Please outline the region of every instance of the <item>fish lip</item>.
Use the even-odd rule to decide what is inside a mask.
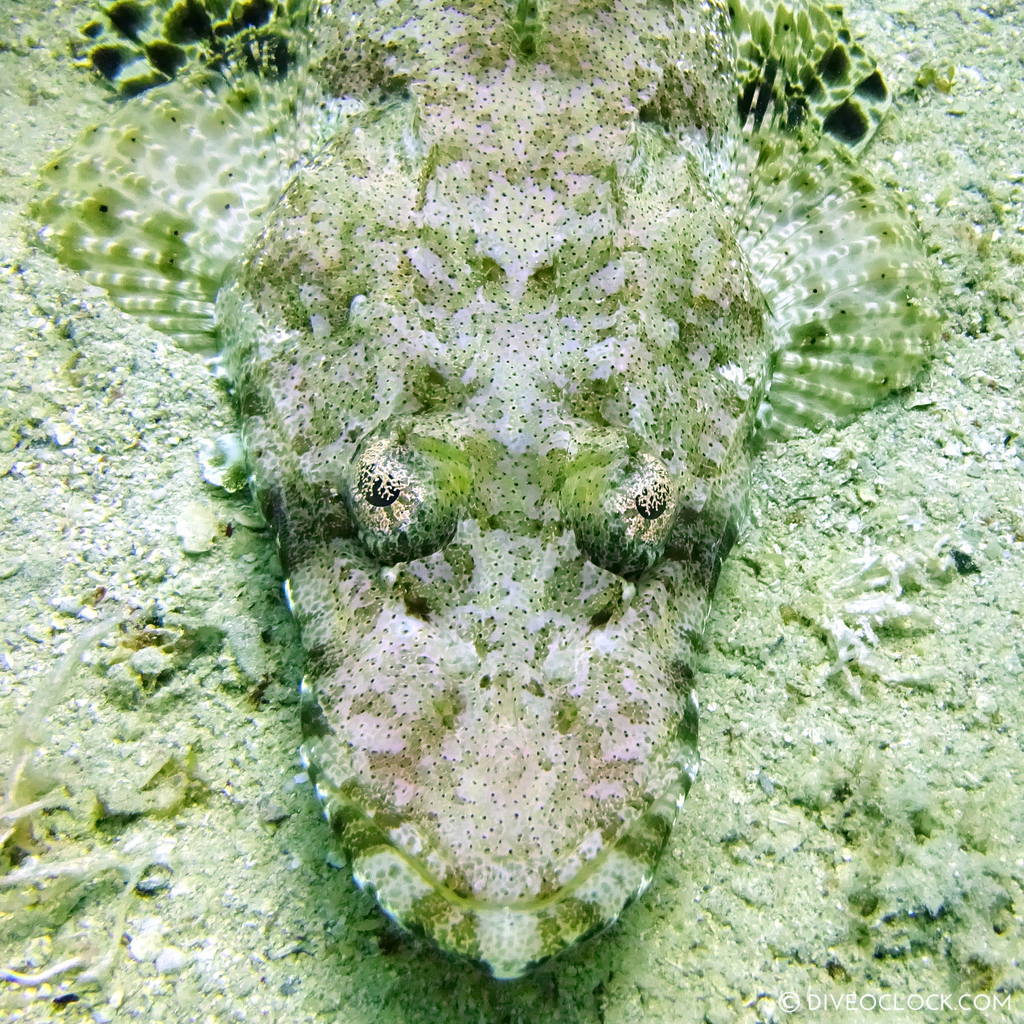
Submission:
[[[349,846],[353,877],[357,885],[373,894],[382,910],[403,930],[426,938],[446,953],[476,963],[497,980],[514,980],[578,942],[607,929],[650,884],[655,866],[669,834],[682,794],[673,792],[655,799],[624,832],[553,893],[512,902],[488,901],[460,895],[426,870],[421,861],[398,848],[364,813],[358,822],[350,820],[341,841]]]

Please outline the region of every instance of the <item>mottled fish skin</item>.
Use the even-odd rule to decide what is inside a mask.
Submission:
[[[899,211],[847,167],[889,98],[872,64],[843,92],[860,51],[831,37],[840,15],[797,3],[778,8],[712,2],[611,4],[324,4],[306,30],[303,95],[323,120],[292,146],[313,156],[279,173],[277,193],[247,207],[237,235],[258,234],[221,279],[183,304],[155,299],[139,313],[172,333],[195,334],[208,295],[238,403],[254,493],[274,525],[308,661],[302,688],[304,758],[357,881],[404,927],[509,979],[607,925],[645,888],[697,767],[693,658],[718,573],[741,518],[754,437],[773,423],[772,387],[794,423],[840,417],[910,379],[936,326],[916,240]],[[817,70],[782,108],[763,72],[790,18]],[[54,250],[118,294],[133,289],[89,257],[90,246],[62,222],[63,184],[40,212]],[[861,239],[859,254],[832,255],[809,241],[817,205],[832,204],[830,245]],[[861,329],[848,305],[873,311],[885,337]],[[791,185],[792,160],[816,154]],[[827,309],[815,280],[835,285]]]

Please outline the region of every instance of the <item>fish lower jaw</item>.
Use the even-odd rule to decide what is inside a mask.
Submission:
[[[428,938],[443,951],[479,963],[497,980],[512,980],[581,940],[610,926],[625,907],[648,887],[675,813],[676,798],[674,793],[655,802],[620,839],[593,858],[573,878],[552,894],[513,902],[499,902],[462,896],[430,875],[421,862],[386,841],[350,851],[355,883],[373,894],[384,912],[403,929]]]

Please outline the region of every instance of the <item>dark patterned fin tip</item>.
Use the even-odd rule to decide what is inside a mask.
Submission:
[[[811,2],[764,0],[734,0],[729,7],[732,26],[737,38],[738,108],[741,123],[755,134],[768,127],[784,131],[804,130],[809,126],[827,134],[850,150],[858,150],[872,137],[890,102],[890,93],[874,61],[851,36],[839,7]]]
[[[131,97],[196,69],[224,71],[236,66],[272,77],[281,77],[294,65],[297,45],[295,31],[307,18],[311,0],[121,0],[101,7],[98,16],[83,26],[73,49],[77,61],[97,73],[122,95]]]

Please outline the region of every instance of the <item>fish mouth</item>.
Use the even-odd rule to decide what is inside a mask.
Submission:
[[[420,859],[398,848],[372,818],[351,806],[344,808],[331,799],[325,809],[342,844],[349,853],[355,884],[372,893],[383,911],[405,931],[425,937],[446,953],[477,963],[497,980],[514,980],[572,945],[607,928],[649,884],[683,796],[682,792],[660,796],[618,837],[551,894],[512,902],[488,901],[462,895],[429,872]]]

